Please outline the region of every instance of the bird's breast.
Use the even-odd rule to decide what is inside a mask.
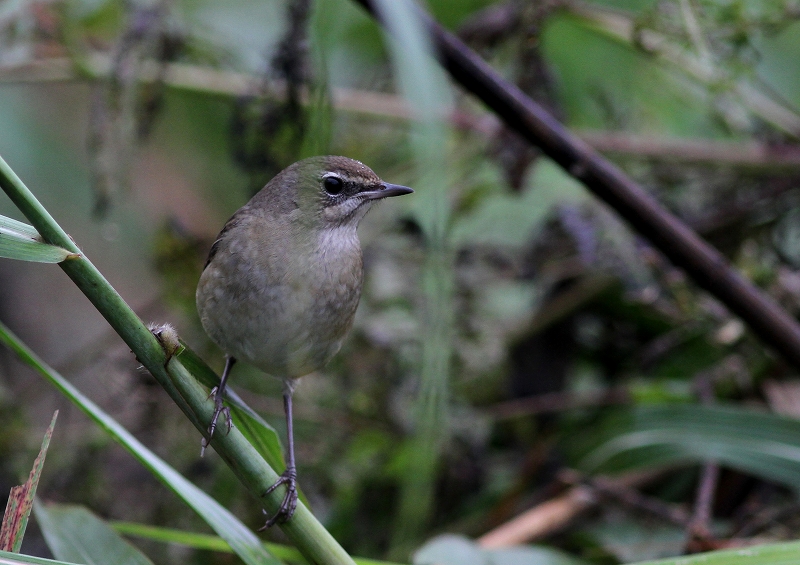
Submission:
[[[297,377],[319,369],[338,351],[346,334],[351,327],[360,296],[363,276],[363,264],[360,246],[355,230],[342,227],[322,230],[310,237],[298,238],[284,237],[274,241],[256,237],[242,238],[219,251],[204,273],[198,288],[198,306],[204,326],[211,337],[228,353],[279,377]]]
[[[359,242],[354,229],[331,228],[322,231],[319,236],[315,257],[315,264],[310,266],[309,273],[314,273],[310,277],[314,282],[311,292],[317,299],[317,311],[321,320],[330,325],[333,332],[349,330],[360,297],[363,279],[363,261]],[[343,329],[339,330],[339,325],[344,325]]]

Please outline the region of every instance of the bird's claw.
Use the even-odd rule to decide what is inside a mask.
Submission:
[[[286,485],[286,492],[279,508],[275,515],[268,520],[258,531],[263,531],[271,527],[277,523],[284,523],[292,517],[296,509],[298,499],[297,482],[296,480],[297,476],[296,469],[292,467],[286,469],[276,482],[265,491],[264,496],[268,495],[281,485]]]
[[[201,446],[201,457],[203,456],[206,449],[209,445],[217,426],[218,419],[221,414],[224,415],[227,426],[226,436],[233,427],[233,424],[230,409],[223,404],[223,399],[221,394],[219,394],[218,387],[214,387],[209,394],[208,398],[214,397],[215,407],[208,430],[208,437],[202,439]]]

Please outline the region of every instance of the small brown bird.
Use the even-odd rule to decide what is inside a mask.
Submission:
[[[213,244],[196,292],[197,307],[205,331],[228,356],[219,386],[213,391],[215,410],[209,429],[209,438],[213,435],[219,415],[224,413],[230,425],[230,413],[223,403],[226,384],[234,363],[242,360],[283,381],[288,441],[287,468],[267,494],[283,484],[288,488],[279,510],[263,527],[290,519],[296,507],[297,495],[292,419],[292,396],[296,379],[323,367],[340,348],[343,340],[352,325],[362,288],[363,264],[357,226],[375,200],[412,193],[413,189],[383,182],[371,169],[359,162],[345,157],[328,156],[308,158],[291,165],[276,176],[228,221]]]

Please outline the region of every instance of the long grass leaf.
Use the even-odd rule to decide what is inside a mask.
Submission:
[[[639,468],[678,463],[697,463],[713,460],[757,476],[786,485],[800,492],[800,421],[782,416],[731,406],[680,405],[644,406],[617,414],[609,419],[594,442],[595,446],[582,460],[581,467],[587,470],[609,472],[620,472]]]
[[[723,550],[686,556],[643,562],[631,565],[792,565],[800,562],[800,542],[789,542],[785,543],[771,544],[731,550]]]
[[[171,543],[193,548],[220,552],[231,553],[230,547],[218,536],[129,522],[112,522],[111,526],[118,532],[124,535],[166,543]],[[295,548],[277,543],[263,542],[272,554],[285,561],[294,562],[305,562],[302,554]],[[365,558],[353,557],[356,565],[401,565],[401,564]]]
[[[57,263],[76,256],[75,253],[57,246],[44,243],[36,230],[31,226],[4,216],[0,216],[0,258],[6,258],[33,262],[52,263]]]
[[[281,469],[285,467],[285,463],[280,439],[276,430],[242,400],[232,389],[228,388],[226,392],[226,399],[232,408],[232,412],[235,423],[249,441],[270,466],[276,469]],[[219,377],[197,354],[188,347],[184,346],[176,356],[191,374],[195,376],[201,383],[209,388],[213,388],[219,384]]]
[[[48,559],[9,552],[0,550],[0,565],[76,565],[73,563]]]
[[[281,563],[263,547],[255,534],[243,524],[231,513],[148,449],[117,422],[74,387],[53,369],[48,366],[2,324],[0,324],[0,339],[26,363],[35,369],[114,439],[126,449],[163,483],[180,497],[202,517],[234,550],[249,565]]]

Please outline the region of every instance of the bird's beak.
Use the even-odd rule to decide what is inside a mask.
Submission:
[[[361,192],[359,195],[364,198],[369,200],[380,199],[390,197],[399,196],[415,192],[411,188],[399,185],[387,183],[383,183],[380,189]]]

